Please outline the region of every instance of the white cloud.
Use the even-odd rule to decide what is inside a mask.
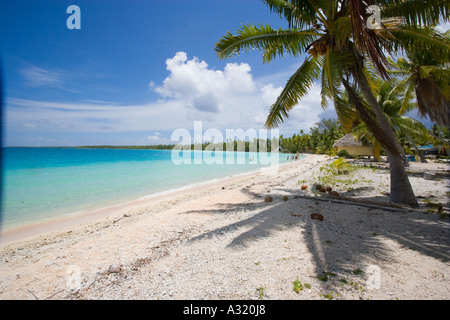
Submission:
[[[5,106],[5,126],[9,128],[23,128],[65,132],[103,132],[107,130],[111,132],[117,132],[159,130],[165,130],[169,128],[185,126],[187,115],[183,104],[177,101],[158,102],[141,105],[128,105],[85,103],[62,103],[11,98],[7,98]]]
[[[436,28],[439,32],[443,32],[444,33],[449,30],[450,30],[450,22],[446,21],[448,22],[442,22],[436,26]]]
[[[269,84],[267,85],[266,85],[261,88],[262,96],[263,100],[269,105],[270,105],[274,104],[277,98],[281,93],[283,89],[284,88],[280,87],[274,88],[273,84]]]
[[[161,139],[161,133],[157,131],[156,130],[152,136],[148,136],[147,139],[149,142],[153,142],[157,141]]]
[[[240,64],[232,63],[227,64],[223,71],[210,69],[205,61],[200,61],[196,56],[189,61],[185,52],[178,52],[174,57],[166,60],[166,67],[170,74],[163,82],[162,86],[155,86],[154,81],[150,82],[149,87],[158,93],[164,98],[173,98],[181,100],[188,106],[202,112],[218,113],[226,107],[227,97],[234,94],[250,94],[255,88],[255,86],[250,72],[251,70],[250,65],[243,63]]]
[[[26,81],[28,85],[33,86],[43,86],[47,85],[54,86],[58,86],[62,81],[62,76],[60,72],[52,71],[43,69],[33,65],[31,65],[21,70],[21,72]]]

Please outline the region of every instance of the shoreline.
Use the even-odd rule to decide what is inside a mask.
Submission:
[[[217,186],[217,184],[230,182],[236,179],[244,178],[264,171],[264,167],[262,167],[251,171],[234,174],[230,176],[223,177],[192,184],[150,194],[124,202],[113,205],[92,210],[66,214],[61,217],[51,218],[47,220],[39,222],[10,227],[11,228],[0,229],[0,247],[19,241],[29,240],[35,237],[43,234],[68,228],[105,219],[109,217],[120,216],[125,211],[133,210],[137,206],[147,206],[169,199],[177,194],[184,194],[200,190],[204,188]],[[290,165],[294,162],[280,163],[279,168]],[[295,161],[305,160],[309,154],[303,154],[304,158]]]
[[[449,166],[434,163],[412,164],[409,178],[420,205],[419,210],[392,210],[383,206],[371,208],[354,203],[342,203],[314,189],[334,160],[326,156],[312,155],[307,158],[287,164],[271,175],[257,173],[213,183],[190,191],[172,194],[159,201],[140,203],[106,218],[39,235],[29,239],[0,246],[0,299],[111,300],[321,300],[329,299],[362,300],[395,300],[450,299],[450,218],[441,216],[450,214],[449,200]],[[348,175],[333,174],[331,188],[343,197],[380,203],[388,201],[389,173],[384,163],[359,163],[353,160]],[[431,180],[425,178],[423,173],[431,170],[442,173]],[[323,219],[315,220],[312,214],[321,214]]]

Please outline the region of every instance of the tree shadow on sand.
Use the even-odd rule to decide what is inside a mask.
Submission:
[[[268,237],[277,232],[291,228],[302,228],[301,235],[314,259],[317,276],[326,273],[344,273],[359,267],[366,266],[365,262],[370,261],[380,264],[384,262],[395,261],[396,256],[385,240],[392,240],[404,247],[411,249],[444,262],[450,262],[450,249],[449,228],[450,224],[447,220],[440,220],[436,214],[425,214],[421,212],[393,212],[380,209],[374,209],[355,205],[331,203],[307,199],[297,198],[290,196],[288,201],[283,201],[280,195],[274,195],[274,202],[265,203],[261,195],[246,189],[240,190],[253,197],[257,202],[226,204],[220,204],[216,210],[196,210],[185,213],[198,213],[216,215],[231,215],[242,214],[244,218],[238,221],[204,233],[189,240],[193,242],[233,232],[238,233],[226,247],[232,248],[245,247],[253,241]],[[312,212],[320,212],[324,217],[323,221],[313,220],[309,217]],[[346,214],[339,214],[338,209],[343,210]]]

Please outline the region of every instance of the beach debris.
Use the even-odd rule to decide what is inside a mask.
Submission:
[[[331,191],[330,190],[329,195],[334,196],[335,196],[339,197],[339,193],[335,191]]]
[[[226,188],[223,186],[222,189],[223,190]]]
[[[291,216],[300,217],[301,217],[301,214],[295,214],[291,213]]]
[[[122,270],[122,265],[117,263],[115,263],[111,265],[110,266],[108,269],[108,272],[111,273],[120,273]]]
[[[307,185],[302,185],[301,188],[301,190],[306,190],[307,189]]]
[[[312,213],[311,215],[311,219],[322,221],[323,219],[323,215],[322,215],[319,213]]]
[[[272,191],[268,190],[267,189],[267,193],[270,193]]]
[[[270,196],[266,196],[264,200],[266,202],[272,202],[273,200],[274,199]]]
[[[125,217],[129,217],[131,215],[127,214],[123,214],[123,215],[118,218],[117,217],[114,221],[113,219],[113,223],[115,223],[119,221],[120,220]]]
[[[283,196],[283,200],[286,201],[288,200],[288,196]]]
[[[318,201],[323,201],[337,203],[341,203],[354,205],[372,208],[385,210],[390,211],[399,211],[403,213],[406,213],[412,210],[410,208],[406,208],[400,205],[393,203],[384,202],[378,201],[374,201],[362,199],[357,199],[341,196],[339,196],[339,199],[333,199],[329,197],[325,197],[322,199],[319,197],[304,196],[300,195],[297,195],[294,197],[299,198],[313,200],[318,204]]]
[[[40,300],[39,299],[31,290],[27,289],[27,291],[33,295],[36,300]]]

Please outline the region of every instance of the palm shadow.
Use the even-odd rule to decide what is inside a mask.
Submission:
[[[390,261],[395,261],[396,253],[386,244],[386,240],[393,240],[402,246],[447,263],[450,259],[449,221],[440,221],[436,214],[426,214],[419,212],[393,212],[380,209],[374,209],[355,205],[334,203],[330,205],[326,202],[309,199],[290,197],[288,201],[284,201],[277,195],[272,203],[265,203],[260,195],[247,189],[240,190],[260,201],[256,202],[228,204],[224,203],[213,210],[193,210],[184,214],[197,213],[216,215],[230,215],[243,214],[243,219],[209,231],[192,238],[190,242],[199,241],[232,232],[238,233],[228,244],[227,248],[247,247],[251,242],[268,237],[277,232],[298,226],[302,227],[302,236],[308,249],[313,257],[317,275],[330,272],[337,273],[347,273],[358,266],[364,267],[366,261],[374,261],[379,264]],[[311,206],[325,217],[323,221],[312,220],[310,216]],[[338,215],[336,205],[347,214]],[[291,194],[295,194],[295,190],[290,190]],[[293,212],[301,215],[292,215]]]

